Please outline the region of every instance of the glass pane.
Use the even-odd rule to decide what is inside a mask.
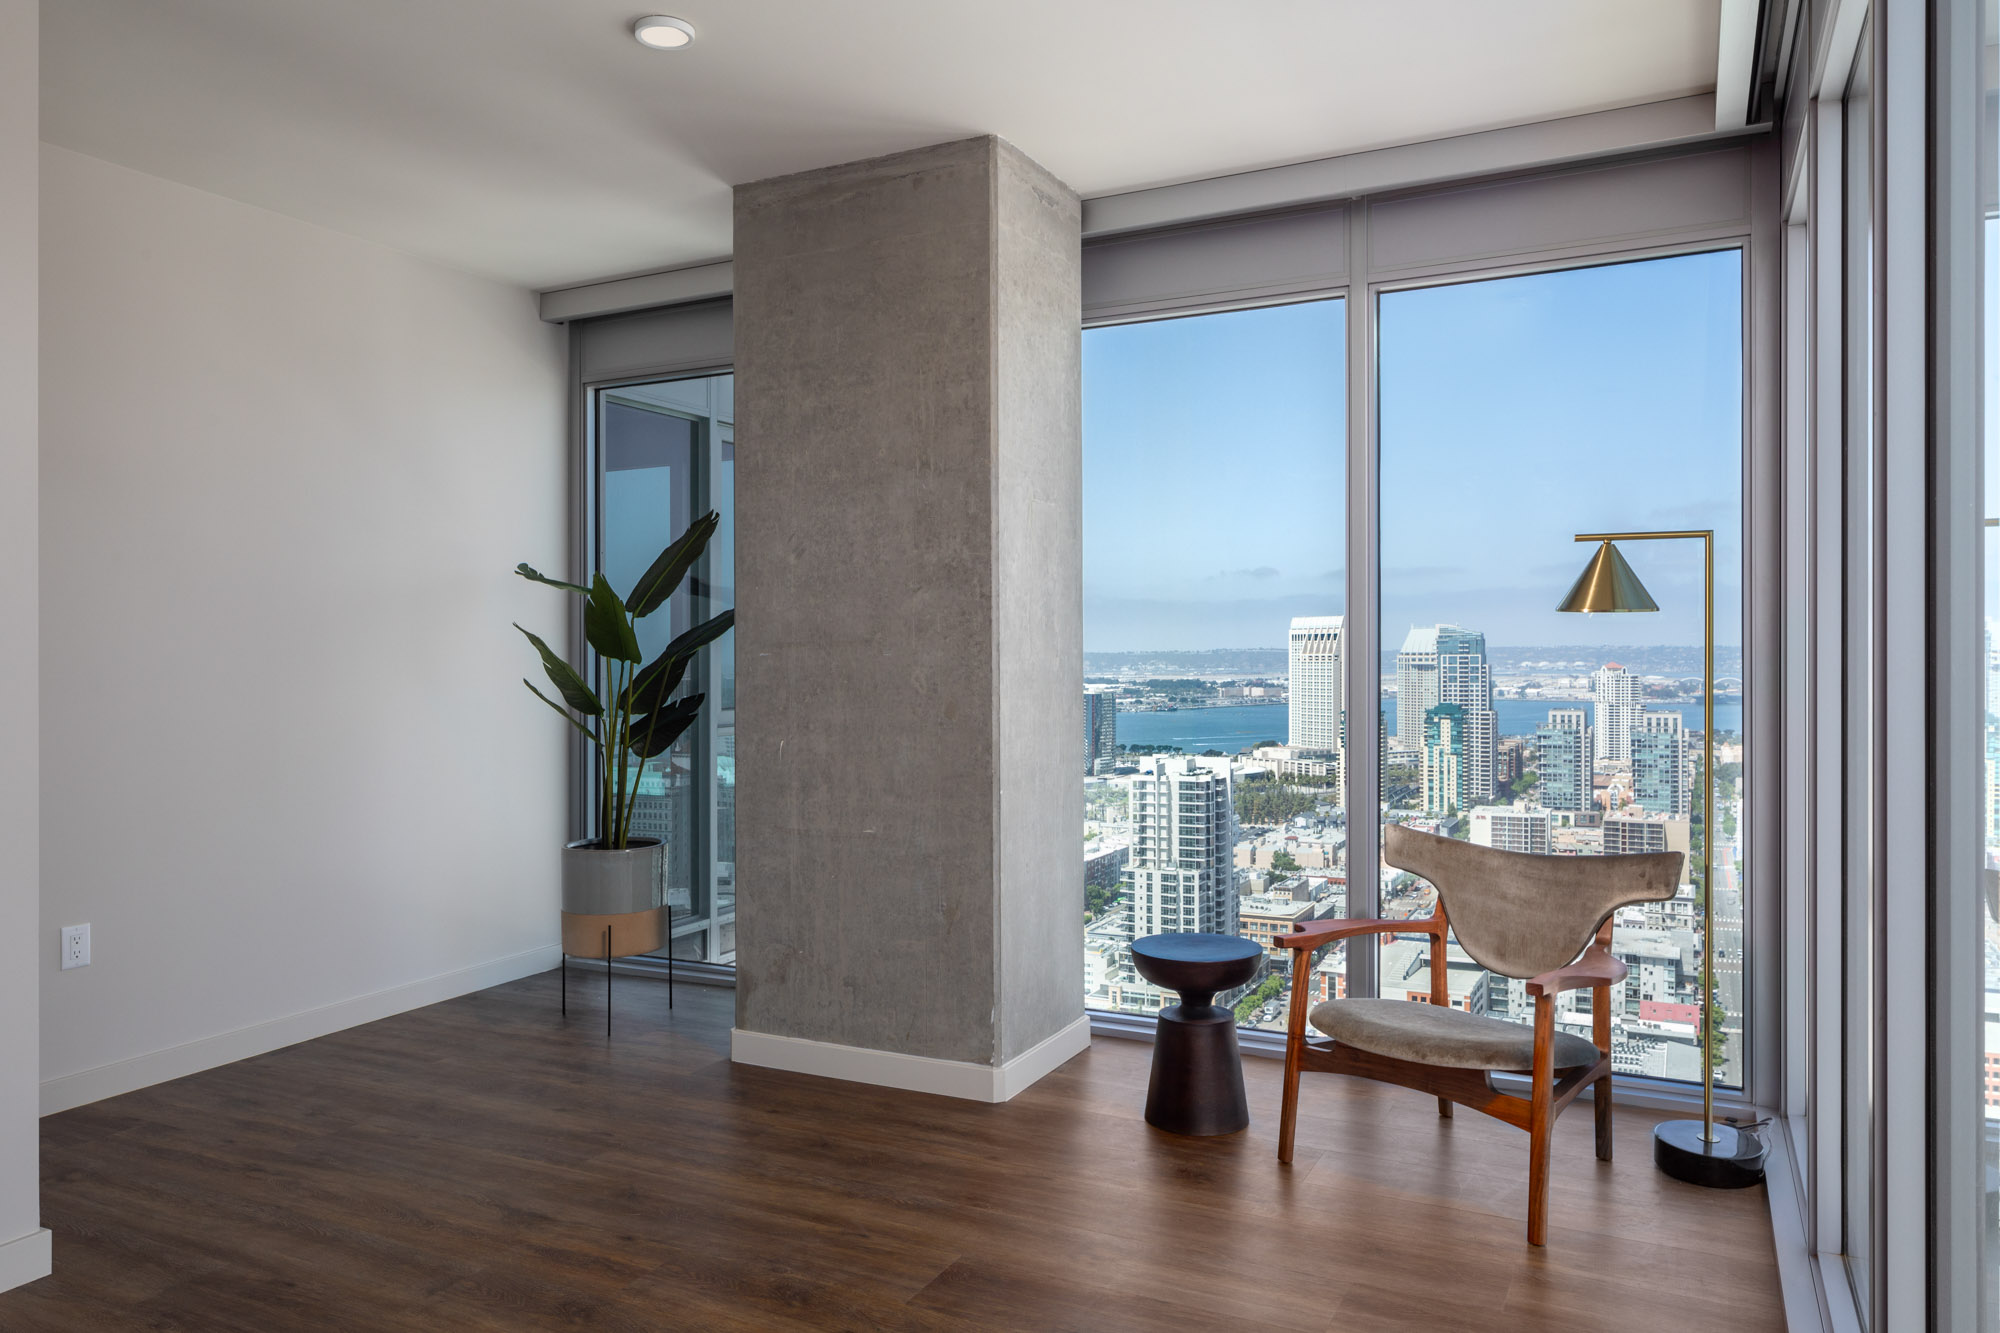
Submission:
[[[735,951],[735,666],[735,635],[729,632],[706,650],[708,702],[704,715],[713,758],[712,849],[714,928],[711,940],[711,961],[733,963]],[[734,479],[733,396],[727,393],[730,377],[721,377],[709,455],[711,461],[709,505],[721,519],[708,551],[708,577],[697,582],[701,619],[734,607]]]
[[[1086,1005],[1147,1015],[1174,999],[1136,975],[1129,947],[1135,936],[1201,931],[1268,939],[1298,921],[1345,913],[1344,728],[1340,703],[1345,481],[1345,303],[1337,299],[1087,330],[1084,335],[1084,477]],[[1267,951],[1261,975],[1239,991],[1216,997],[1248,1024],[1280,1028],[1290,951]],[[1320,989],[1340,993],[1343,964],[1338,954],[1313,960]]]
[[[620,595],[627,593],[662,550],[708,509],[715,508],[722,520],[703,561],[667,604],[638,624],[642,653],[649,662],[679,633],[733,604],[733,378],[723,375],[606,388],[597,393],[597,426],[600,467],[598,566]],[[704,651],[676,695],[705,694],[700,724],[686,732],[668,753],[632,767],[637,788],[632,825],[635,836],[658,837],[667,847],[662,864],[665,896],[673,915],[674,956],[729,963],[734,957],[734,635],[726,635]]]
[[[1724,251],[1387,293],[1380,298],[1382,819],[1485,845],[1561,856],[1669,849],[1690,851],[1688,876],[1675,900],[1618,912],[1612,945],[1631,973],[1612,993],[1613,1063],[1620,1073],[1699,1082],[1702,1065],[1701,913],[1704,586],[1700,540],[1625,541],[1620,548],[1660,606],[1657,614],[1583,616],[1555,610],[1596,548],[1574,542],[1576,533],[1703,529],[1715,530],[1715,1023],[1717,1084],[1742,1083],[1742,296],[1739,252]],[[1452,1006],[1512,1021],[1533,1020],[1523,980],[1486,972],[1454,939],[1448,944],[1446,988]],[[1381,995],[1429,1001],[1428,946],[1415,934],[1386,938],[1378,954]],[[1427,916],[1434,900],[1429,884],[1381,866],[1383,915]],[[1561,997],[1557,1026],[1590,1039],[1592,993]]]

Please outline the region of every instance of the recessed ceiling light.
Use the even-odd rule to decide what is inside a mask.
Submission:
[[[638,19],[633,26],[633,37],[643,45],[656,49],[675,49],[687,46],[694,40],[695,33],[691,24],[679,18],[655,15]]]

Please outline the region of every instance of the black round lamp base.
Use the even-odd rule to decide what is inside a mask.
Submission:
[[[1654,1157],[1657,1168],[1678,1180],[1708,1188],[1731,1189],[1748,1187],[1764,1181],[1766,1147],[1754,1133],[1719,1124],[1712,1127],[1700,1120],[1675,1120],[1658,1123],[1654,1132]],[[1704,1129],[1712,1130],[1714,1141],[1704,1139]]]

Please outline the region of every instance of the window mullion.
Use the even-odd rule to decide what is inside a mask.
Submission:
[[[1364,202],[1351,209],[1348,229],[1350,289],[1347,305],[1347,509],[1345,706],[1347,714],[1346,762],[1347,908],[1350,916],[1374,916],[1379,910],[1381,659],[1379,612],[1379,477],[1375,414],[1377,393],[1376,372],[1375,297],[1367,282],[1370,209]],[[1370,938],[1347,945],[1346,980],[1349,996],[1376,995],[1378,947]]]

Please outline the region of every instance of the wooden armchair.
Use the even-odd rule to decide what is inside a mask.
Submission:
[[[1530,1137],[1528,1241],[1546,1244],[1550,1138],[1555,1117],[1586,1087],[1593,1084],[1597,1157],[1611,1159],[1611,986],[1626,977],[1627,967],[1609,953],[1612,913],[1621,905],[1672,898],[1682,872],[1682,852],[1595,857],[1559,857],[1499,851],[1391,825],[1384,828],[1384,860],[1425,879],[1438,891],[1434,915],[1410,920],[1351,919],[1314,921],[1273,940],[1294,950],[1278,1157],[1292,1161],[1301,1069],[1357,1075],[1433,1094],[1444,1118],[1456,1102],[1525,1129]],[[1335,940],[1412,932],[1429,936],[1430,1002],[1392,999],[1332,999],[1312,1007],[1308,991],[1313,951]],[[1450,1007],[1444,944],[1448,928],[1471,958],[1493,973],[1524,980],[1536,1007],[1532,1028]],[[1594,1042],[1554,1029],[1558,995],[1591,988]],[[1495,1090],[1493,1072],[1528,1074],[1531,1094],[1524,1098]],[[1307,1020],[1323,1036],[1307,1037]]]

